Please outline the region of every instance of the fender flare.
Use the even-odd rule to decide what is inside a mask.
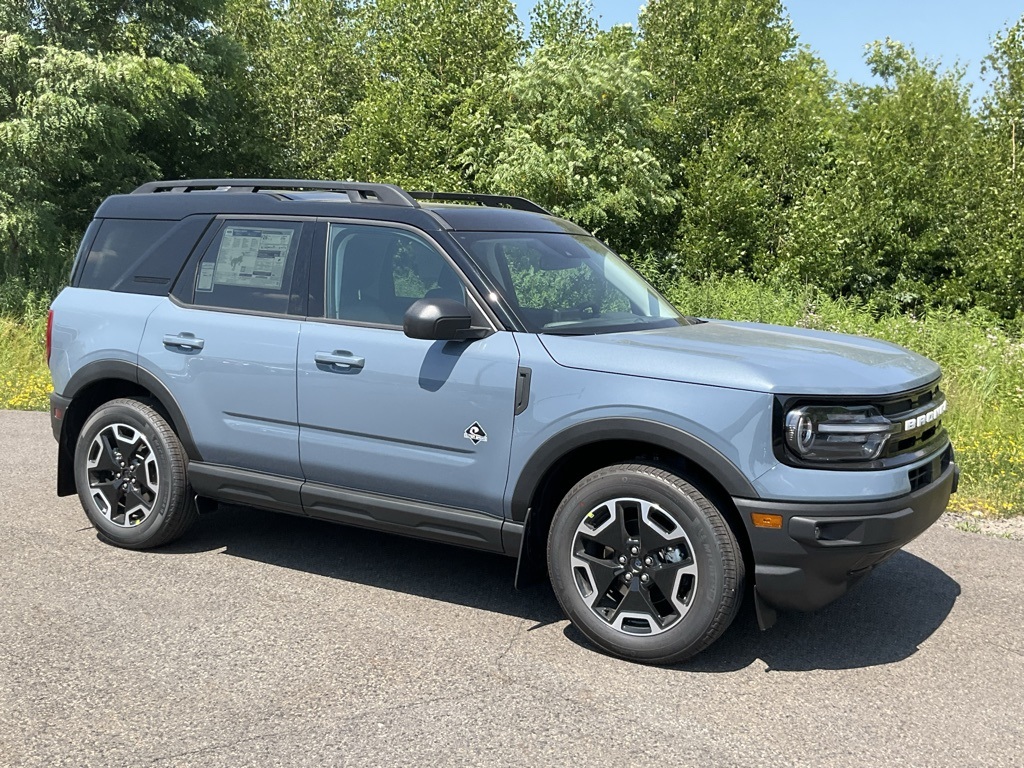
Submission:
[[[585,445],[607,441],[624,440],[648,443],[680,455],[712,475],[731,496],[755,499],[759,497],[750,481],[732,461],[706,442],[682,430],[653,420],[629,417],[611,417],[592,420],[573,425],[549,438],[532,455],[520,473],[515,485],[510,502],[511,520],[521,524],[525,523],[533,495],[547,471],[558,461],[572,451]]]
[[[180,441],[190,460],[202,461],[202,457],[195,443],[182,410],[168,388],[154,374],[134,363],[123,360],[99,360],[88,364],[77,371],[70,379],[62,394],[73,403],[75,395],[88,386],[99,381],[108,380],[120,380],[139,385],[149,391],[165,410]]]

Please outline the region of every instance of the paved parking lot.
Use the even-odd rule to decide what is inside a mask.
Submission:
[[[0,765],[98,765],[236,766],[247,765],[802,765],[1021,765],[1024,743],[1024,543],[934,527],[840,602],[813,615],[785,615],[769,633],[761,633],[747,609],[718,644],[688,664],[666,670],[639,666],[600,655],[566,624],[549,589],[512,590],[513,560],[238,507],[207,515],[184,541],[159,551],[138,554],[99,543],[74,498],[58,499],[54,493],[55,448],[45,413],[0,413]]]

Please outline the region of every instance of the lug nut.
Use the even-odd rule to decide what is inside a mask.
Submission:
[[[646,573],[645,573],[641,575],[641,581],[645,583],[646,583],[650,580],[650,576]]]
[[[654,561],[652,557],[648,556],[649,557],[646,557],[644,561],[645,565],[649,566],[653,565]]]
[[[630,550],[631,554],[635,555],[639,553],[639,548],[635,546],[632,546]]]
[[[627,559],[625,555],[620,555],[617,561],[621,564],[625,564],[627,561]]]
[[[623,577],[626,582],[630,582],[633,578],[633,574],[629,572],[628,572],[623,575]]]

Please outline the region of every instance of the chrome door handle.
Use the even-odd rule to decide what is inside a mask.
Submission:
[[[179,334],[172,334],[164,335],[162,340],[164,345],[170,347],[176,347],[181,349],[190,351],[194,350],[198,351],[204,348],[204,340],[196,337],[190,333],[181,333]]]
[[[315,359],[316,363],[329,366],[343,366],[353,369],[360,369],[364,367],[365,363],[365,358],[356,356],[350,352],[341,350],[336,350],[332,352],[315,352]]]

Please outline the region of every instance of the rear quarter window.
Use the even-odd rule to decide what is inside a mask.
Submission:
[[[153,246],[163,239],[177,222],[157,220],[115,219],[103,219],[85,259],[78,287],[109,290],[119,283]]]

